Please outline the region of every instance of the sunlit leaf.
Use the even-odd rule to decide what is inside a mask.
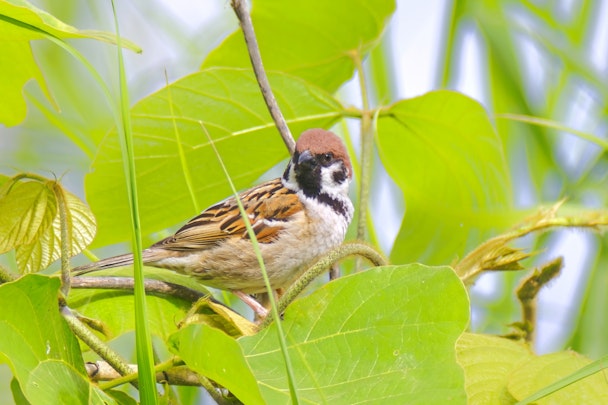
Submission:
[[[58,211],[54,213],[53,225],[48,227],[31,243],[18,246],[16,250],[16,259],[21,272],[34,272],[47,267],[61,256],[61,226],[60,215]],[[68,255],[73,256],[81,252],[93,239],[96,230],[95,219],[87,206],[77,197],[65,190],[61,191],[58,182],[51,185],[56,192],[64,192],[66,204],[66,222],[68,229],[68,245],[71,249]]]
[[[250,70],[234,69],[210,69],[187,76],[143,100],[133,107],[132,116],[142,233],[147,234],[184,222],[209,205],[223,199],[231,193],[216,157],[209,145],[205,131],[209,132],[237,187],[248,186],[266,171],[288,155],[264,103],[258,86]],[[93,172],[85,178],[87,198],[98,221],[99,231],[95,240],[96,246],[129,239],[130,224],[120,147],[116,135],[112,133],[103,141],[93,166]],[[314,86],[292,77],[277,73],[270,75],[270,80],[294,136],[311,127],[328,127],[338,119],[342,107],[331,96]]]
[[[378,144],[380,157],[388,172],[404,193],[406,212],[390,258],[397,263],[420,261],[427,263],[448,263],[489,236],[489,230],[505,227],[513,223],[514,217],[509,215],[510,198],[510,182],[501,144],[482,106],[473,100],[461,94],[447,91],[436,91],[417,98],[398,102],[385,111],[378,121]]]
[[[20,245],[33,243],[42,234],[48,230],[52,223],[57,211],[57,202],[49,183],[35,181],[19,182],[7,181],[0,190],[0,234],[0,254],[13,249]]]
[[[379,40],[395,8],[395,0],[358,0],[354,1],[342,0],[325,1],[321,0],[305,0],[291,1],[288,8],[282,0],[254,1],[251,14],[265,68],[289,73],[303,78],[331,92],[336,91],[341,84],[352,77],[354,69],[353,54],[358,53],[360,57],[371,49]],[[202,67],[227,66],[247,68],[251,66],[242,32],[236,31],[224,40],[222,44],[209,54]]]
[[[512,404],[512,399],[506,392],[506,387],[513,369],[519,364],[528,360],[533,356],[529,348],[523,343],[495,336],[464,333],[457,342],[456,351],[458,363],[462,366],[465,373],[465,388],[467,393],[468,405],[505,404]]]
[[[112,43],[116,43],[112,34],[95,31],[79,30],[62,22],[51,15],[41,10],[24,0],[0,0],[0,37],[2,41],[2,51],[0,55],[0,93],[2,97],[0,101],[0,121],[7,126],[18,125],[26,116],[26,104],[22,94],[22,88],[28,80],[34,79],[38,82],[47,97],[52,100],[43,76],[33,56],[29,41],[46,38],[46,34],[59,38],[90,38]],[[123,46],[133,49],[138,50],[133,44],[123,40]]]

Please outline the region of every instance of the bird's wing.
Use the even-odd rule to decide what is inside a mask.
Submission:
[[[207,209],[187,223],[172,236],[158,242],[153,246],[173,250],[198,250],[212,247],[228,238],[248,238],[245,224],[239,210],[236,199],[230,198]],[[278,234],[287,222],[298,212],[303,210],[303,206],[296,194],[292,191],[284,187],[280,179],[275,179],[255,187],[244,192],[239,196],[258,240],[261,243],[269,243],[275,240]]]

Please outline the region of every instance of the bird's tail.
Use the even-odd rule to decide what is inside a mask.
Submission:
[[[133,254],[125,254],[116,256],[101,260],[96,262],[81,266],[76,267],[72,269],[72,273],[74,276],[78,276],[86,274],[95,271],[118,267],[125,266],[133,264]]]

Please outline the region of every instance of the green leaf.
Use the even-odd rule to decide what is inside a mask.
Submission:
[[[132,108],[132,122],[142,225],[142,234],[146,235],[184,221],[197,214],[206,206],[226,197],[231,192],[204,131],[208,131],[219,151],[237,187],[248,186],[266,171],[288,156],[265,105],[256,81],[249,70],[235,69],[208,69],[183,78],[140,102]],[[93,166],[93,171],[85,180],[87,198],[98,221],[99,230],[94,243],[98,246],[127,240],[129,236],[129,215],[120,149],[116,133],[112,133],[103,141]],[[299,79],[282,74],[270,74],[270,81],[292,131],[296,135],[311,127],[328,127],[339,118],[341,105],[325,92]]]
[[[50,226],[57,211],[57,202],[49,183],[34,181],[20,182],[6,181],[0,190],[0,225],[0,254],[10,250],[20,245],[33,243]]]
[[[62,403],[61,396],[56,396],[46,389],[47,402],[39,402],[40,396],[38,389],[39,380],[49,380],[61,375],[60,384],[80,390],[72,394],[79,396],[88,393],[90,388],[87,382],[83,362],[77,341],[59,314],[58,303],[59,279],[34,274],[24,276],[16,281],[0,285],[0,337],[0,359],[8,363],[26,398],[33,403]]]
[[[251,15],[265,68],[269,71],[280,71],[300,77],[333,93],[339,86],[352,77],[354,69],[353,56],[357,54],[361,57],[377,44],[395,8],[395,0],[375,0],[291,1],[288,8],[282,0],[255,1]],[[247,68],[252,68],[242,33],[238,30],[226,38],[222,44],[209,54],[201,67],[225,66]]]
[[[204,325],[189,325],[172,336],[171,341],[172,348],[186,363],[193,370],[230,389],[231,393],[245,404],[266,404],[261,396],[260,389],[244,357],[242,349],[236,341],[220,330]],[[200,348],[204,341],[204,351]]]
[[[34,404],[47,404],[51,405],[58,404],[115,404],[117,403],[97,388],[90,384],[84,376],[64,362],[56,360],[45,360],[38,365],[31,373],[25,387],[29,400]]]
[[[469,304],[465,289],[453,270],[447,267],[429,267],[417,264],[402,266],[391,266],[375,268],[331,282],[312,294],[293,303],[285,313],[284,324],[301,400],[314,403],[350,404],[358,402],[393,403],[444,403],[448,400],[458,402],[465,400],[463,371],[455,361],[455,341],[468,324]],[[260,384],[266,403],[289,403],[286,378],[282,358],[277,347],[276,328],[272,325],[257,335],[238,339],[247,359]]]
[[[61,223],[59,211],[54,214],[52,226],[46,227],[31,243],[18,246],[16,250],[16,258],[20,272],[34,272],[46,268],[54,261],[61,257]],[[55,188],[57,192],[63,192],[65,196],[69,244],[71,248],[70,255],[74,256],[81,252],[93,239],[96,227],[95,219],[87,206],[77,197],[65,190],[59,190],[60,185],[54,181],[50,186]]]
[[[403,192],[406,204],[406,212],[391,255],[391,261],[398,263],[420,261],[433,264],[450,262],[487,238],[490,230],[502,228],[512,224],[513,218],[504,210],[510,207],[510,182],[501,144],[482,106],[473,100],[461,94],[448,91],[437,91],[416,98],[398,102],[383,112],[379,120],[377,137],[380,157],[388,172]]]
[[[504,404],[513,404],[513,398],[506,392],[506,387],[513,369],[518,365],[534,357],[527,345],[508,339],[494,336],[468,333],[464,333],[457,342],[456,350],[458,363],[462,366],[465,373],[465,387],[469,405]]]
[[[87,38],[116,43],[112,34],[95,31],[79,30],[64,23],[47,13],[24,0],[0,0],[0,39],[2,39],[2,51],[0,58],[0,69],[3,73],[0,77],[0,93],[2,97],[0,104],[0,121],[7,126],[18,125],[26,116],[26,103],[22,96],[22,88],[28,80],[34,79],[38,82],[47,97],[52,101],[43,76],[33,56],[29,41],[47,38],[48,35],[59,38]],[[122,44],[130,49],[140,51],[137,47],[130,43]]]
[[[577,371],[592,362],[587,358],[570,350],[536,357],[518,366],[513,372],[508,385],[508,390],[517,400],[521,400],[550,384]],[[550,404],[566,404],[570,403],[585,404],[603,404],[608,403],[608,371],[605,370],[578,381],[534,402],[539,405]]]

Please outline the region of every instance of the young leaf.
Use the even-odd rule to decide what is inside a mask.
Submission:
[[[504,212],[510,207],[511,198],[509,178],[500,140],[497,136],[482,106],[473,100],[461,94],[448,91],[435,91],[420,97],[398,102],[382,113],[378,123],[378,144],[380,157],[388,172],[405,194],[406,212],[391,255],[392,261],[398,263],[421,261],[434,264],[451,262],[454,258],[483,241],[488,235],[490,230],[507,226],[514,219]]]
[[[202,208],[226,197],[230,192],[216,157],[201,126],[201,121],[214,141],[237,187],[249,185],[267,170],[287,156],[287,152],[276,130],[261,96],[257,83],[250,70],[234,69],[209,69],[188,76],[141,101],[131,110],[142,223],[142,234],[148,234],[182,222],[199,213]],[[127,205],[119,144],[116,136],[113,132],[103,141],[93,166],[94,171],[85,180],[87,198],[98,221],[99,230],[94,243],[98,246],[127,240],[129,235]],[[311,127],[328,127],[339,118],[341,105],[328,94],[314,86],[284,74],[275,73],[269,75],[275,93],[292,131],[296,135]]]
[[[22,245],[34,243],[38,237],[50,227],[57,212],[57,202],[49,183],[34,181],[20,182],[6,181],[0,190],[0,236],[0,254]]]
[[[300,77],[332,93],[353,75],[354,65],[350,53],[355,52],[363,54],[369,51],[379,40],[395,8],[395,0],[334,0],[330,1],[316,0],[290,2],[288,7],[282,0],[267,0],[254,3],[251,15],[265,68],[269,71],[280,71]],[[201,68],[224,66],[250,68],[250,63],[242,32],[238,31],[226,38],[222,44],[209,54]]]
[[[61,256],[61,220],[58,210],[54,215],[52,226],[46,227],[31,243],[18,246],[16,250],[16,259],[21,272],[34,272],[45,268]],[[71,248],[70,255],[74,256],[81,252],[92,240],[96,231],[95,219],[87,206],[77,197],[65,190],[59,190],[60,185],[56,182],[50,182],[49,186],[57,192],[63,192],[65,196],[68,232],[69,238],[68,243]]]

